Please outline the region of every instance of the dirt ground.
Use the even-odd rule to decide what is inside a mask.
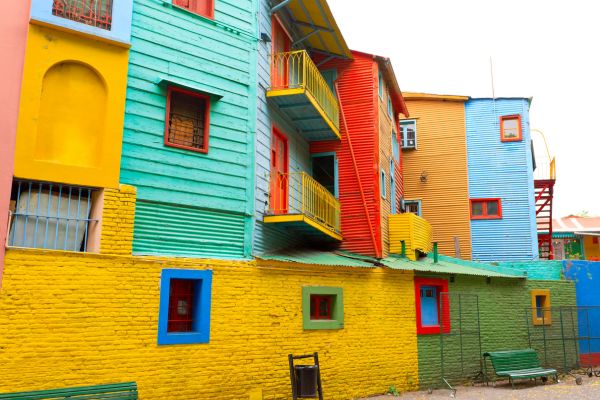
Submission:
[[[540,384],[539,379],[536,386],[530,381],[518,381],[514,390],[508,382],[498,382],[495,387],[488,387],[479,385],[466,387],[464,386],[456,387],[456,399],[467,400],[532,400],[536,399],[551,400],[600,400],[600,378],[577,375],[582,377],[583,381],[582,385],[577,385],[573,376],[563,376],[558,384],[551,380],[545,384]],[[399,396],[391,396],[387,395],[371,397],[363,400],[445,400],[450,398],[450,391],[439,389],[430,394],[426,391],[405,393]]]

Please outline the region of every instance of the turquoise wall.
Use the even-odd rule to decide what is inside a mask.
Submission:
[[[121,182],[136,186],[139,192],[134,232],[134,253],[139,254],[155,254],[234,258],[250,256],[254,203],[254,143],[256,120],[257,66],[257,25],[256,20],[257,0],[238,0],[216,1],[214,21],[194,14],[162,0],[135,0],[134,6],[121,173]],[[204,92],[221,94],[223,98],[211,100],[209,152],[205,154],[164,146],[167,86],[159,82],[165,79],[176,82],[181,86]]]

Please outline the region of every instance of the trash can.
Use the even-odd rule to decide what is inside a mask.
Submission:
[[[298,397],[303,398],[314,398],[318,397],[317,386],[318,388],[317,376],[318,378],[318,366],[314,365],[296,365],[294,367],[296,376],[297,392]]]

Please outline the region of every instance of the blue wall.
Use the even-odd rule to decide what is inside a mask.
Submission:
[[[521,98],[505,99],[471,99],[466,104],[466,114],[469,184],[469,198],[501,198],[503,215],[502,219],[488,220],[471,220],[472,256],[473,260],[486,261],[526,261],[538,259],[538,251],[534,199],[533,172],[530,138],[529,103],[527,99]],[[500,116],[520,114],[522,121],[523,140],[518,142],[500,142]]]
[[[170,1],[156,0],[135,0],[134,7],[121,172],[121,182],[136,186],[139,192],[134,232],[134,253],[149,254],[231,258],[246,257],[251,253],[252,220],[254,205],[254,138],[256,119],[256,71],[258,38],[256,19],[257,0],[239,0],[217,1],[214,21],[170,5]],[[161,79],[175,82],[180,86],[203,92],[220,94],[223,98],[211,100],[209,152],[205,154],[164,146],[167,85],[161,83]]]

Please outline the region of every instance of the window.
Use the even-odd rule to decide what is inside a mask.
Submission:
[[[392,133],[392,146],[393,158],[397,161],[401,160],[400,159],[400,151],[399,147],[398,136],[395,130],[393,128]]]
[[[385,199],[387,195],[386,190],[386,174],[384,170],[382,168],[381,173],[381,197]]]
[[[206,95],[174,87],[168,88],[167,101],[165,139],[165,145],[204,153],[208,153],[209,135],[209,124],[210,98]]]
[[[532,310],[533,325],[551,325],[551,311],[550,294],[550,290],[546,289],[542,289],[538,290],[531,290]]]
[[[441,316],[442,329],[444,333],[450,333],[450,314],[448,296],[448,282],[442,279],[426,278],[422,278],[414,277],[415,291],[415,295],[417,331],[418,334],[439,334],[441,330],[440,323],[440,314]]]
[[[471,207],[471,219],[501,219],[502,217],[501,199],[497,198],[493,198],[489,199],[470,199]]]
[[[335,87],[335,82],[337,79],[337,70],[335,69],[328,69],[326,70],[320,71],[327,84],[331,90],[334,95],[336,94]]]
[[[384,80],[381,71],[379,71],[378,74],[378,91],[380,99],[383,100],[384,88]]]
[[[165,269],[161,273],[160,301],[158,327],[158,345],[180,344],[209,343],[212,271]]]
[[[395,173],[395,166],[394,161],[392,158],[390,161],[390,196],[391,214],[396,214],[397,212],[396,194]]]
[[[338,184],[337,161],[335,153],[312,154],[312,175],[314,179],[322,185],[332,194],[337,197],[338,195]]]
[[[521,141],[522,140],[522,136],[521,119],[520,115],[512,115],[510,116],[504,116],[500,117],[500,121],[501,139],[502,142]]]
[[[334,329],[339,329],[343,328],[344,317],[343,306],[343,288],[329,287],[307,286],[302,288],[302,301],[303,323],[303,328],[307,330]]]
[[[416,120],[406,120],[400,122],[401,134],[401,147],[404,149],[417,149],[416,134]]]
[[[421,201],[419,200],[405,200],[404,203],[404,211],[407,213],[412,213],[418,216],[421,216]]]
[[[391,119],[393,116],[393,107],[391,97],[388,92],[388,101],[387,105],[388,109],[388,114],[390,117]]]
[[[173,5],[186,9],[194,13],[205,17],[210,19],[214,19],[214,0],[173,0]]]
[[[88,25],[107,30],[111,30],[112,24],[112,0],[54,0],[52,7],[52,14],[64,18]]]
[[[99,191],[89,188],[50,183],[15,180],[12,187],[10,207],[11,216],[9,229],[8,246],[61,250],[66,251],[86,252],[92,240],[90,230],[96,229],[97,219],[92,218],[92,209]]]

